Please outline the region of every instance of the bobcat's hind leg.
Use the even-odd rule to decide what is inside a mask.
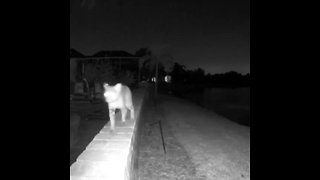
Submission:
[[[127,109],[128,108],[122,108],[121,110],[122,122],[125,122],[126,121]]]

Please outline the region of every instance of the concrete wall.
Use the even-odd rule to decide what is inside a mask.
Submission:
[[[147,92],[146,88],[133,91],[133,101],[135,109],[135,120],[127,120],[125,124],[122,124],[120,119],[116,119],[116,128],[115,133],[110,133],[110,122],[108,122],[94,138],[84,151],[80,154],[75,163],[72,164],[70,168],[70,180],[125,180],[134,179],[135,174],[134,173],[133,167],[135,160],[137,144],[139,124],[140,120],[140,114]]]

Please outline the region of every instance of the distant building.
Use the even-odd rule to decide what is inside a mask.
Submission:
[[[139,67],[139,61],[141,57],[133,55],[127,52],[118,50],[119,51],[101,51],[91,56],[86,57],[86,61],[89,62],[93,62],[93,61],[97,62],[101,62],[101,61],[105,63],[109,63],[116,71],[121,72],[129,71],[133,73],[137,76],[138,75]]]
[[[82,76],[85,70],[87,64],[96,63],[107,63],[111,65],[112,67],[116,72],[120,73],[128,71],[134,74],[135,78],[138,79],[139,69],[139,61],[141,57],[140,56],[136,56],[124,51],[119,50],[113,51],[101,51],[91,56],[85,56],[78,52],[72,49],[70,51],[70,68],[73,67],[74,71],[80,72],[80,76]]]

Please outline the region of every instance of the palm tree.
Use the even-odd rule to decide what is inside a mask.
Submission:
[[[139,65],[138,78],[138,82],[142,81],[141,80],[141,76],[144,76],[145,74],[145,70],[149,70],[150,69],[147,65],[150,63],[147,61],[150,61],[150,50],[147,48],[140,48],[139,50],[135,52],[135,55],[141,57],[139,61]]]
[[[159,66],[163,66],[167,74],[171,71],[173,64],[173,59],[172,55],[168,52],[167,53],[163,47],[157,48],[142,48],[136,52],[136,55],[138,55],[142,56],[141,63],[141,69],[145,68],[148,69],[148,74],[154,72],[155,74],[155,96],[156,98],[158,93],[159,73]]]

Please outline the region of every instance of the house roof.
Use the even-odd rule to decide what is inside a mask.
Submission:
[[[70,50],[70,57],[83,57],[85,56],[76,50],[72,48]]]
[[[139,57],[134,55],[133,55],[125,51],[118,50],[115,50],[111,51],[101,51],[97,53],[90,57]]]

